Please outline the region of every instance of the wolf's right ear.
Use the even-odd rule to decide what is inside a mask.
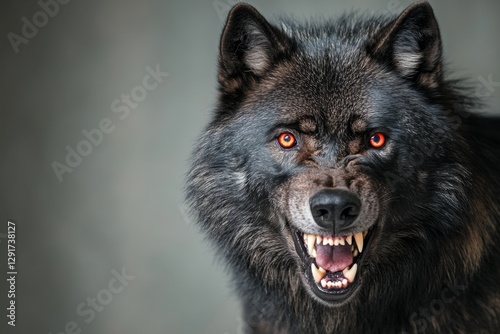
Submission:
[[[373,57],[385,64],[393,67],[403,76],[416,81],[420,85],[430,88],[435,88],[440,84],[442,73],[442,48],[439,28],[431,6],[427,1],[420,1],[412,4],[395,19],[386,26],[379,30],[371,39],[369,45],[369,50]]]
[[[284,54],[285,46],[285,38],[279,30],[274,27],[252,6],[244,3],[241,3],[234,6],[229,13],[220,41],[219,68],[219,81],[223,89],[228,92],[234,91],[238,89],[243,85],[262,76],[273,67],[279,59]]]

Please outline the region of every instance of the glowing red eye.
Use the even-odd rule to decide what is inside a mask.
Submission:
[[[295,146],[296,144],[296,140],[293,134],[292,134],[288,132],[283,132],[285,133],[281,133],[277,139],[278,143],[282,148],[289,149]]]
[[[384,134],[380,132],[376,132],[371,136],[369,141],[371,146],[374,148],[380,148],[385,144],[386,140],[386,138]]]

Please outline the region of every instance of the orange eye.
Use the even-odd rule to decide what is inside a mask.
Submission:
[[[285,149],[289,149],[295,146],[296,144],[296,140],[293,134],[292,134],[288,132],[283,132],[285,133],[281,133],[277,139],[278,143],[281,147]]]
[[[371,136],[369,141],[370,145],[374,148],[380,148],[385,144],[386,140],[386,138],[384,134],[380,132],[376,132]]]

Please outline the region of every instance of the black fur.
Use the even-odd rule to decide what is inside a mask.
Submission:
[[[212,120],[196,144],[187,181],[187,201],[201,229],[215,244],[231,270],[235,291],[243,301],[248,333],[495,333],[500,327],[500,267],[497,263],[499,257],[500,191],[500,120],[479,114],[480,106],[463,82],[447,78],[443,64],[439,30],[430,5],[425,1],[412,5],[398,17],[368,17],[352,14],[321,23],[300,23],[287,19],[272,25],[248,4],[237,4],[230,13],[221,38],[219,64],[219,101]],[[324,298],[311,291],[309,263],[304,263],[293,243],[293,231],[316,234],[343,235],[299,219],[293,205],[321,189],[347,188],[359,196],[363,209],[350,233],[371,230],[357,278],[358,283],[349,294],[337,299]],[[387,144],[381,149],[371,149],[366,140],[375,130],[387,134]],[[286,131],[296,136],[297,145],[287,151],[276,144],[276,137]]]

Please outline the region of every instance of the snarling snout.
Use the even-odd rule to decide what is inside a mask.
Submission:
[[[378,218],[379,206],[375,184],[370,177],[352,168],[327,170],[313,169],[292,177],[281,190],[280,204],[295,245],[295,251],[299,255],[306,285],[315,297],[328,304],[337,304],[348,299],[357,290],[363,270],[362,265],[369,242]]]

